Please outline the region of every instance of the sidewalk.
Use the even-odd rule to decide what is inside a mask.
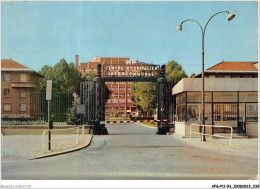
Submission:
[[[52,150],[50,151],[47,150],[47,138],[45,138],[45,149],[43,152],[43,140],[42,135],[14,135],[2,136],[1,141],[1,159],[2,163],[5,162],[20,161],[42,157],[50,156],[77,150],[85,147],[89,145],[91,141],[93,135],[86,134],[80,139],[77,145],[75,139],[72,135],[62,135],[54,136],[60,140],[59,144],[58,142],[52,143]]]
[[[183,142],[194,147],[196,147],[206,149],[210,151],[217,151],[224,154],[234,155],[238,156],[254,158],[258,158],[258,138],[233,138],[232,140],[231,147],[229,147],[229,139],[219,138],[221,139],[214,139],[210,137],[206,137],[206,141],[202,142],[200,138],[191,138],[193,139],[187,138],[182,138],[180,135],[174,134],[172,136],[177,138]]]

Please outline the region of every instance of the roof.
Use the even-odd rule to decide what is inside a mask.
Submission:
[[[30,70],[31,69],[13,60],[9,59],[2,59],[1,62],[1,69],[4,68],[19,69],[26,69]]]
[[[1,71],[19,71],[17,72],[21,71],[32,72],[41,77],[43,77],[42,75],[35,71],[13,60],[9,59],[1,59]]]
[[[206,73],[258,73],[258,63],[257,61],[253,62],[243,62],[235,61],[237,62],[227,61],[223,61],[211,67],[204,71]],[[202,74],[200,73],[194,76],[192,77],[198,77]]]
[[[223,71],[225,70],[232,71],[255,71],[259,70],[253,65],[258,62],[230,62],[222,61],[222,62],[207,69],[207,71],[210,70],[216,70],[221,71],[219,70]]]

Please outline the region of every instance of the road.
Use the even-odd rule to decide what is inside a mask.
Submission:
[[[186,179],[190,180],[197,179],[204,180],[226,179],[239,180],[251,178],[256,175],[257,169],[257,158],[241,157],[191,146],[174,136],[156,135],[156,130],[139,124],[107,124],[109,135],[103,136],[94,136],[90,146],[82,150],[75,152],[48,158],[8,163],[2,163],[2,179],[7,180],[71,180],[118,179],[144,179]]]

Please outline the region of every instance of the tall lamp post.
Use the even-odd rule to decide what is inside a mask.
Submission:
[[[203,30],[201,24],[197,21],[193,19],[189,19],[182,21],[180,25],[178,26],[177,27],[178,30],[182,31],[182,27],[183,23],[187,22],[188,21],[192,21],[196,23],[200,26],[202,33],[202,91],[201,96],[202,114],[202,125],[205,125],[205,102],[204,90],[205,92],[204,85],[204,54],[205,54],[204,50],[204,46],[205,32],[208,24],[212,18],[219,14],[223,13],[227,13],[228,15],[227,20],[230,21],[235,17],[235,14],[229,13],[229,11],[220,11],[222,12],[218,12],[211,17],[207,22]],[[205,135],[203,135],[203,142],[204,141],[206,141]],[[204,132],[203,134],[205,133],[205,129],[204,128]]]

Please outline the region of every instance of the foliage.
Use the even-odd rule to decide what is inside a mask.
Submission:
[[[66,112],[67,120],[67,124],[70,125],[76,125],[78,121],[77,116],[77,106],[76,101],[74,101],[71,108],[69,108],[67,114]]]
[[[141,113],[141,114],[151,116],[155,109],[156,109],[157,101],[157,88],[156,83],[134,83],[132,86],[131,90],[131,94],[132,100],[138,108]],[[175,85],[183,78],[187,77],[187,76],[181,65],[180,65],[174,60],[170,61],[166,64],[166,77],[169,81],[171,84]]]
[[[156,98],[157,88],[156,83],[148,83],[136,82],[138,83],[133,83],[131,87],[131,98],[132,100],[138,108],[141,114],[147,116],[151,116],[155,110],[156,108]]]
[[[166,76],[170,83],[173,83],[171,84],[176,85],[182,78],[186,78],[187,76],[187,75],[180,64],[174,60],[170,61],[166,64]]]
[[[46,80],[53,80],[53,92],[79,92],[80,86],[80,82],[85,81],[83,80],[87,78],[82,78],[80,73],[76,68],[73,63],[68,64],[65,59],[61,59],[54,67],[48,66],[46,65],[38,72],[46,78],[40,81],[40,90],[44,92],[46,89]]]

